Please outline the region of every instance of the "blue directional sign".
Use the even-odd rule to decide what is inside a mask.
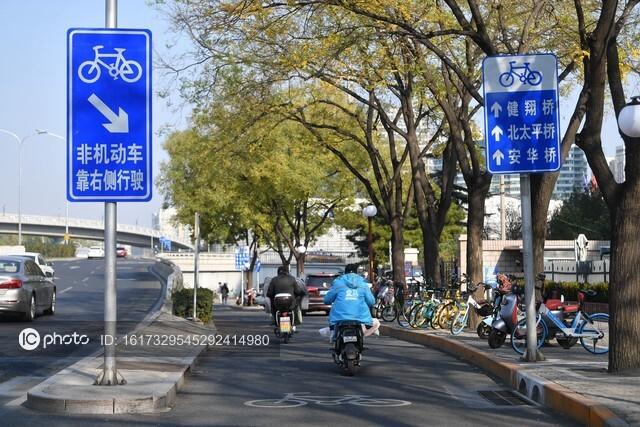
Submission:
[[[249,262],[250,257],[249,254],[249,248],[245,246],[237,249],[235,253],[235,270],[240,271],[246,270],[248,268],[247,265]]]
[[[172,247],[172,242],[171,240],[166,238],[163,236],[162,235],[159,239],[159,241],[163,251],[171,251]]]
[[[67,70],[67,197],[69,201],[115,202],[120,201],[149,201],[152,196],[152,89],[151,32],[147,30],[105,29],[69,29],[67,35],[68,51]]]
[[[557,59],[553,54],[535,54],[486,57],[483,62],[484,110],[486,156],[488,170],[495,174],[550,172],[560,170],[560,134],[559,121]]]

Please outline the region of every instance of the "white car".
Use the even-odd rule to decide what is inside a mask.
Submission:
[[[33,252],[25,252],[21,253],[9,254],[9,256],[13,256],[24,257],[29,259],[35,262],[40,268],[46,277],[53,278],[55,273],[52,262],[47,262],[45,258],[39,253]]]
[[[93,246],[89,248],[87,255],[88,260],[89,259],[96,258],[104,258],[105,255],[103,247],[99,246]]]

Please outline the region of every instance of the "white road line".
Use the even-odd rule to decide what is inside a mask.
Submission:
[[[67,288],[64,288],[66,289],[60,291],[59,294],[62,294],[72,289],[72,286],[71,286]]]
[[[79,266],[70,266],[69,269],[72,270],[78,269],[81,267]]]
[[[82,282],[86,282],[90,279],[87,277],[86,277],[82,280]]]

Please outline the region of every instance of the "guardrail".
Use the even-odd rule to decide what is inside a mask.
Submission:
[[[78,218],[68,218],[68,223],[66,217],[62,216],[21,215],[21,221],[23,225],[35,225],[56,226],[73,228],[104,229],[104,221]],[[141,226],[118,223],[116,231],[148,236],[157,239],[162,236],[160,231],[150,228]],[[0,214],[0,222],[13,223],[18,224],[18,214]],[[183,242],[176,236],[164,235],[166,238],[189,247],[190,242]]]

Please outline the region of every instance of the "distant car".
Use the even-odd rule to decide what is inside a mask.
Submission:
[[[127,257],[128,253],[125,247],[120,247],[120,246],[116,248],[116,253],[117,257],[122,258]]]
[[[52,262],[47,262],[45,258],[39,253],[33,252],[26,252],[22,253],[11,254],[8,256],[14,256],[25,257],[35,262],[45,275],[47,277],[53,278],[55,274]]]
[[[104,250],[101,246],[91,246],[87,254],[87,258],[89,259],[98,258],[104,258],[105,255]]]
[[[309,299],[309,303],[306,312],[323,311],[328,314],[331,308],[331,305],[326,305],[323,301],[324,297],[330,288],[334,280],[340,276],[338,273],[315,273],[307,275],[306,281],[306,285]]]
[[[39,310],[51,315],[55,313],[56,297],[56,289],[52,280],[45,275],[35,262],[28,258],[21,256],[1,256],[0,261],[0,313],[14,314],[21,313],[26,321],[32,321],[36,316]]]

